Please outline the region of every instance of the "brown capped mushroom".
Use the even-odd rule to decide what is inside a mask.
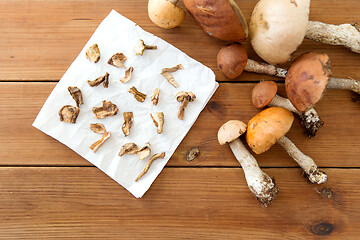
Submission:
[[[138,148],[136,144],[132,142],[131,143],[127,143],[122,146],[118,155],[121,157],[122,156],[126,154],[133,155],[131,154],[136,154],[138,152]]]
[[[70,86],[69,85],[68,90],[73,99],[75,100],[77,107],[80,107],[81,104],[84,104],[81,91],[79,88]]]
[[[246,124],[240,121],[236,120],[230,120],[224,124],[219,128],[218,135],[218,140],[221,145],[228,143],[237,160],[238,160],[243,169],[248,186],[251,191],[262,206],[267,207],[275,199],[277,195],[279,190],[275,183],[274,179],[270,178],[266,173],[261,170],[256,160],[250,152],[246,148],[239,138],[246,130]]]
[[[185,13],[181,8],[176,6],[179,0],[149,0],[148,5],[148,15],[152,22],[158,26],[162,28],[168,29],[173,28],[178,26],[182,23],[185,18]]]
[[[141,177],[147,173],[154,160],[161,158],[164,158],[165,156],[165,152],[161,152],[163,153],[159,153],[155,154],[149,159],[147,164],[144,169],[135,180],[136,183]]]
[[[156,50],[157,48],[157,46],[151,45],[146,45],[142,39],[140,39],[138,43],[138,44],[135,49],[135,53],[136,55],[140,55],[142,56],[145,50]]]
[[[100,52],[97,44],[93,44],[93,45],[89,47],[86,51],[86,58],[90,61],[94,63],[97,63],[100,59]]]
[[[181,69],[183,69],[183,66],[180,64],[179,64],[175,66],[170,68],[163,68],[161,74],[161,75],[167,79],[169,83],[175,87],[175,88],[178,87],[178,83],[175,80],[171,73],[175,72]]]
[[[100,123],[96,123],[94,124],[90,124],[90,129],[95,133],[102,134],[106,133],[106,129],[104,125]]]
[[[291,112],[284,108],[280,107],[270,107],[257,114],[249,121],[247,129],[246,140],[249,146],[256,154],[260,154],[266,151],[277,142],[285,149],[288,153],[300,166],[304,172],[304,176],[312,183],[321,184],[327,182],[327,175],[323,171],[319,170],[314,160],[300,151],[285,135],[290,129],[294,118]]]
[[[150,113],[150,115],[154,123],[157,128],[157,133],[160,134],[163,132],[164,119],[164,115],[163,112],[157,112],[155,113]]]
[[[123,112],[124,122],[122,126],[122,130],[125,136],[125,137],[129,135],[131,126],[132,126],[133,118],[133,112]]]
[[[140,160],[142,160],[149,156],[151,152],[150,145],[150,143],[146,143],[144,146],[139,149],[137,153]]]
[[[118,110],[118,107],[110,101],[105,101],[105,100],[101,103],[103,104],[102,107],[93,107],[92,111],[97,119],[102,119],[109,116],[113,116],[117,114]]]
[[[109,80],[109,73],[105,72],[107,73],[103,76],[99,77],[96,79],[92,81],[88,80],[88,84],[92,87],[94,87],[100,85],[102,82],[104,88],[108,88]]]
[[[95,154],[97,151],[108,138],[109,140],[110,134],[111,136],[110,132],[107,132],[103,134],[100,140],[97,141],[93,143],[90,147],[91,151],[92,149]]]
[[[80,111],[78,107],[73,106],[69,105],[65,105],[60,109],[58,113],[60,117],[60,121],[63,121],[69,123],[76,123],[76,120],[78,116]]]
[[[151,96],[151,100],[153,104],[153,105],[157,105],[158,104],[159,96],[160,89],[159,88],[155,88],[153,95]]]
[[[196,98],[196,96],[191,92],[187,92],[181,91],[177,93],[175,97],[179,103],[180,101],[181,103],[181,104],[178,111],[178,118],[182,120],[184,119],[184,113],[185,109],[187,106],[189,102],[193,102]]]
[[[124,63],[127,59],[127,58],[123,53],[118,53],[114,54],[108,61],[108,65],[109,64],[115,67],[119,68],[123,68],[127,69],[126,68],[124,64]]]
[[[134,69],[133,67],[129,67],[125,72],[125,77],[119,81],[123,82],[121,83],[126,83],[131,80],[132,74],[132,73]]]
[[[140,102],[144,102],[146,98],[147,95],[138,91],[134,86],[130,88],[128,92],[132,94],[133,94],[134,98],[138,101]]]

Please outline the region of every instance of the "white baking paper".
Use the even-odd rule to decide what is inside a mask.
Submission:
[[[159,38],[145,31],[133,22],[113,10],[101,23],[83,49],[58,83],[46,101],[34,122],[33,126],[64,144],[96,166],[138,198],[142,197],[154,181],[187,133],[219,85],[215,80],[215,75],[211,70],[188,56],[173,46]],[[84,104],[80,106],[80,113],[75,124],[60,122],[58,112],[61,107],[65,105],[77,106],[67,90],[68,86],[76,86],[81,89],[84,100]],[[149,141],[151,145],[151,155],[143,160],[139,160],[137,155],[125,155],[119,158],[118,153],[122,145],[129,142],[134,142],[140,147]],[[125,69],[116,68],[106,63],[108,59],[117,52],[121,52],[128,56],[124,66],[134,68],[132,79],[126,84],[119,82],[124,76]],[[112,101],[120,108],[118,114],[104,119],[96,119],[92,111],[93,106],[102,106],[102,100]],[[103,123],[112,136],[95,153],[88,147],[93,143],[101,138],[100,134],[93,133],[89,128],[91,123]],[[180,104],[174,97],[180,91],[192,91],[196,96],[196,100],[188,105],[185,111],[184,120],[179,120],[176,115]],[[181,63],[184,68],[172,74],[180,86],[175,89],[160,73],[162,68],[174,66]],[[134,122],[129,136],[125,137],[122,131],[123,117],[123,112],[134,112]],[[95,43],[99,45],[101,57],[99,63],[91,63],[85,56],[86,49]],[[162,134],[157,134],[155,126],[150,116],[151,112],[163,112],[165,117],[164,129]],[[166,158],[154,161],[148,172],[137,182],[134,181],[144,168],[152,154],[166,152]],[[110,74],[108,88],[104,88],[102,84],[96,87],[90,87],[87,82],[103,75],[107,72]],[[140,38],[148,45],[156,45],[158,50],[146,50],[142,56],[136,56],[134,49]],[[133,86],[147,95],[145,102],[139,102],[127,91]],[[160,88],[160,95],[158,105],[154,106],[150,100],[152,94],[155,88]]]

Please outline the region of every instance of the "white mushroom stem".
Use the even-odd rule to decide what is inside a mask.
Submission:
[[[274,98],[272,100],[268,105],[270,107],[282,107],[290,111],[299,115],[301,115],[301,114],[292,104],[289,99],[282,97],[276,94]]]
[[[360,82],[356,80],[352,79],[334,78],[329,78],[329,79],[327,87],[329,89],[344,89],[351,90],[356,93],[359,94],[360,94]]]
[[[172,2],[175,6],[177,4],[179,0],[170,0],[170,2]]]
[[[270,64],[258,62],[251,59],[248,59],[244,70],[250,72],[252,72],[260,74],[264,74],[272,76],[276,76],[278,77],[285,78],[287,73],[287,70],[285,69],[276,67]]]
[[[246,180],[249,188],[255,196],[260,203],[265,207],[269,205],[276,197],[278,193],[278,188],[272,178],[271,178],[265,173],[261,170],[256,160],[243,144],[239,138],[229,143],[230,147],[236,158],[241,165],[244,171]]]
[[[338,25],[326,24],[321,22],[313,21],[309,21],[308,23],[305,37],[309,39],[327,44],[334,45],[340,45],[344,46],[354,52],[360,53],[360,27],[356,24],[344,24]]]
[[[292,142],[292,141],[285,136],[284,136],[278,140],[277,139],[277,143],[281,145],[287,152],[299,165],[303,170],[305,176],[311,183],[315,183],[320,184],[324,183],[327,181],[327,177],[326,173],[318,169],[316,164],[313,159],[306,155],[301,152]]]

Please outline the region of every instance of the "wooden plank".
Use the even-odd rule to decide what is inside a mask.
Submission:
[[[55,167],[27,168],[15,167],[17,168],[0,168],[0,230],[2,239],[84,239],[170,239],[318,239],[323,236],[329,239],[357,239],[360,233],[360,211],[358,203],[360,199],[360,169],[327,169],[330,177],[328,184],[320,186],[312,185],[304,180],[297,169],[265,169],[270,174],[276,177],[280,192],[273,204],[267,208],[262,208],[251,194],[246,184],[241,169],[197,168],[165,168],[143,199],[136,199],[119,185],[95,168],[59,168]]]
[[[218,51],[225,43],[207,36],[188,13],[184,23],[178,28],[170,30],[161,29],[152,24],[147,15],[147,0],[116,0],[101,0],[83,1],[69,0],[65,1],[49,0],[26,1],[20,0],[3,0],[0,4],[0,20],[1,24],[0,33],[0,48],[3,52],[0,56],[0,80],[59,80],[103,18],[113,9],[137,23],[146,30],[162,38],[180,49],[192,57],[208,66],[215,71],[218,81],[226,80],[216,67],[216,56]],[[358,16],[360,5],[357,0],[332,1],[318,0],[312,0],[310,19],[336,24],[359,21]],[[360,78],[360,73],[357,68],[360,64],[360,58],[358,54],[352,53],[342,47],[329,46],[306,40],[294,56],[307,51],[314,50],[328,53],[331,58],[334,76]],[[238,3],[249,21],[252,10],[257,2],[253,0],[242,0]],[[263,78],[267,79],[271,77],[245,73],[236,80],[254,81]],[[248,41],[244,43],[252,59],[260,60],[254,53]]]
[[[55,85],[55,83],[0,83],[0,121],[2,125],[0,129],[0,165],[86,165],[90,164],[65,146],[31,126],[38,112]],[[226,121],[232,119],[238,119],[246,122],[260,110],[253,107],[250,98],[254,84],[244,84],[222,83],[212,99],[202,113],[169,162],[169,166],[239,166],[229,147],[219,145],[217,141],[217,130]],[[309,139],[304,135],[298,119],[294,122],[293,127],[287,136],[307,154],[315,159],[319,166],[332,167],[359,167],[360,144],[358,140],[360,136],[358,120],[360,116],[359,105],[351,101],[351,92],[331,90],[326,92],[322,101],[317,105],[317,109],[325,124],[314,139]],[[269,152],[256,156],[262,166],[273,167],[290,167],[296,165],[279,146],[274,146]],[[193,147],[200,147],[201,155],[192,162],[187,162],[185,158],[186,154]],[[283,85],[280,85],[280,94],[284,94]]]

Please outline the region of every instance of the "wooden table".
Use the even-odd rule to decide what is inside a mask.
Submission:
[[[147,0],[117,0],[0,0],[0,150],[0,239],[31,239],[70,238],[101,239],[105,238],[142,239],[146,238],[185,239],[360,239],[360,124],[360,105],[351,101],[352,94],[348,91],[328,90],[316,108],[325,122],[317,137],[309,139],[304,135],[298,118],[288,135],[304,152],[314,158],[320,167],[328,173],[329,181],[324,185],[311,185],[303,178],[298,167],[279,146],[274,146],[269,152],[256,156],[264,171],[276,177],[280,192],[275,202],[268,208],[262,208],[251,194],[245,182],[243,172],[227,146],[220,146],[217,142],[217,130],[226,120],[235,119],[247,121],[259,111],[252,106],[250,98],[254,82],[263,79],[273,79],[279,82],[280,94],[284,95],[284,87],[281,79],[247,73],[231,82],[224,78],[216,67],[216,55],[220,47],[225,44],[206,35],[188,13],[184,23],[179,28],[168,30],[158,28],[147,18]],[[160,175],[142,199],[136,199],[122,187],[69,149],[31,126],[33,121],[47,97],[103,18],[109,13],[112,8],[137,23],[146,30],[162,38],[215,71],[220,87]],[[294,56],[312,50],[329,53],[334,76],[360,79],[360,56],[341,47],[329,46],[306,40]],[[337,24],[359,20],[360,5],[357,0],[329,1],[312,0],[310,19]],[[242,0],[239,4],[248,20],[256,1]],[[185,160],[186,153],[193,147],[199,147],[202,155],[191,162]],[[251,58],[258,60],[247,40],[245,44]]]

